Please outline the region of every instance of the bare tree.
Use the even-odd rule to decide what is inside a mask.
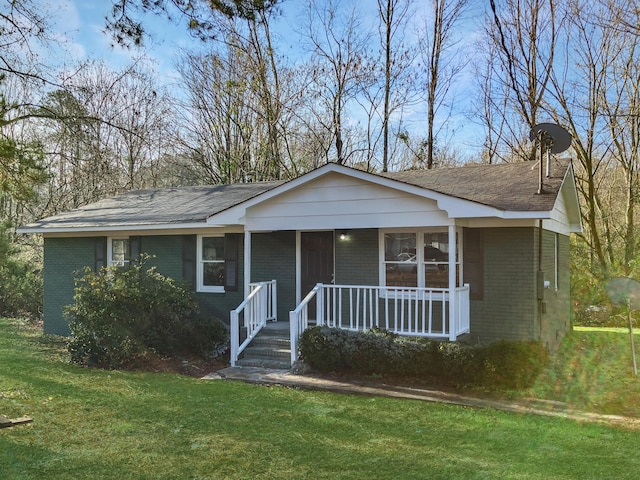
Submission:
[[[426,71],[427,128],[426,149],[426,166],[429,170],[435,166],[434,154],[436,143],[436,115],[439,109],[445,102],[453,81],[465,66],[467,61],[464,55],[459,52],[455,55],[446,56],[456,44],[456,29],[468,5],[468,0],[431,0],[431,12],[430,25],[425,26],[420,48]]]
[[[382,171],[386,172],[389,166],[390,142],[390,127],[392,115],[397,112],[401,112],[403,107],[417,101],[415,87],[416,76],[413,66],[416,55],[416,49],[405,44],[406,37],[405,33],[415,9],[412,9],[412,0],[378,0],[379,32],[382,57],[384,83],[382,87],[383,99],[382,116],[382,136],[383,140],[382,155]],[[402,125],[402,118],[399,118],[397,123]]]
[[[332,0],[324,2],[313,0],[307,5],[306,30],[306,37],[310,44],[313,57],[312,64],[310,68],[309,93],[320,109],[315,111],[316,121],[332,134],[335,161],[340,164],[346,163],[354,153],[356,149],[349,145],[346,136],[347,113],[349,107],[362,92],[372,84],[374,67],[369,50],[371,34],[362,24],[361,17],[353,4],[348,11],[339,11],[337,3]]]
[[[492,91],[483,93],[492,97],[490,105],[504,105],[505,124],[499,123],[500,128],[496,129],[494,124],[485,125],[496,136],[495,141],[504,145],[507,155],[514,155],[526,160],[534,159],[535,149],[528,143],[528,134],[531,128],[539,122],[544,107],[551,75],[553,71],[558,31],[563,19],[557,16],[555,0],[490,0],[490,11],[488,16],[486,33],[491,55],[487,60],[491,62],[490,83],[485,83],[485,87],[492,86]],[[496,153],[502,150],[493,144],[489,148]]]

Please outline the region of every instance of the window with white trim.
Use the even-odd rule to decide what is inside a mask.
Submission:
[[[381,270],[382,284],[388,286],[448,288],[449,284],[449,265],[448,260],[450,247],[448,232],[440,230],[420,230],[418,231],[385,231],[380,234],[381,248],[384,253]],[[457,281],[459,285],[460,258],[456,244],[456,257]]]
[[[225,292],[225,239],[223,235],[217,236],[205,236],[199,235],[197,239],[197,283],[198,291],[207,292]]]
[[[127,237],[121,237],[117,238],[109,238],[107,244],[107,257],[108,265],[124,267],[129,265],[131,260],[130,239]]]

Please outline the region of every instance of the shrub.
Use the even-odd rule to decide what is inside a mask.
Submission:
[[[66,314],[70,319],[70,329],[73,337],[68,344],[72,362],[109,368],[119,368],[132,363],[148,350],[163,355],[175,354],[188,343],[184,330],[186,322],[197,314],[197,308],[189,293],[169,278],[162,276],[153,268],[145,268],[145,258],[128,268],[114,267],[103,268],[97,274],[87,270],[82,278],[77,279],[73,305],[67,307]]]
[[[340,371],[348,371],[352,368],[348,360],[346,346],[348,342],[347,338],[350,332],[338,329],[331,329],[325,326],[315,326],[307,329],[303,332],[300,338],[299,344],[302,356],[306,362],[313,368],[323,372]]]
[[[353,332],[321,326],[306,329],[301,336],[299,344],[302,359],[313,369],[323,372],[341,372],[367,375],[376,374],[387,374],[413,377],[448,386],[477,386],[489,388],[522,388],[530,386],[541,372],[548,359],[548,352],[540,342],[502,341],[487,345],[475,346],[462,343],[442,342],[412,337],[403,337],[381,330],[365,332]]]
[[[203,358],[212,358],[217,357],[224,353],[229,347],[229,330],[226,324],[216,318],[196,316],[187,321],[178,338],[178,346],[181,351],[188,352]]]

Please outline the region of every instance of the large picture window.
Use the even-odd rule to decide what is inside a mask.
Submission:
[[[199,236],[197,249],[198,253],[198,270],[197,274],[198,286],[198,291],[211,292],[224,292],[225,278],[225,241],[224,236]]]
[[[449,280],[449,255],[450,247],[448,231],[389,231],[381,233],[381,247],[384,252],[382,271],[384,286],[448,288]],[[459,266],[460,260],[456,244],[455,253],[458,283],[459,285]]]

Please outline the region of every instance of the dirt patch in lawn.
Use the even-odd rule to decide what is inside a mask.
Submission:
[[[149,354],[125,370],[144,371],[159,373],[172,373],[200,378],[209,373],[223,369],[229,366],[228,355],[220,357],[203,359],[199,357],[182,356],[176,357],[165,357]]]

